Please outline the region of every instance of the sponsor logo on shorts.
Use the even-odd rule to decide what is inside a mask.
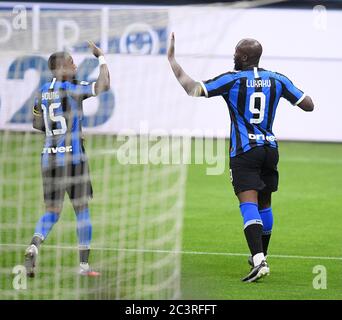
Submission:
[[[254,140],[261,140],[265,141],[265,140],[269,141],[273,142],[271,141],[276,141],[276,137],[272,135],[265,136],[264,134],[248,134],[249,139]]]
[[[45,154],[45,153],[52,154],[61,153],[72,152],[72,146],[67,146],[65,147],[53,147],[43,148],[43,149],[42,153]]]

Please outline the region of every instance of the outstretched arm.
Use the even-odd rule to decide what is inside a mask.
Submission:
[[[191,77],[187,75],[180,65],[178,63],[175,58],[175,37],[173,32],[171,35],[170,42],[167,55],[168,55],[168,58],[169,62],[174,74],[178,81],[187,93],[188,95],[193,96],[204,96],[204,92],[199,82],[194,81]]]
[[[307,112],[310,112],[314,110],[314,105],[312,100],[310,96],[305,96],[305,97],[298,105],[298,107]]]
[[[105,60],[103,51],[95,45],[92,41],[88,41],[88,44],[92,51],[95,57],[99,58],[100,67],[100,71],[97,81],[96,79],[95,90],[96,95],[97,95],[102,92],[106,91],[110,89],[110,77],[108,68]]]

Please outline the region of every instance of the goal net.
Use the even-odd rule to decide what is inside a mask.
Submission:
[[[183,210],[186,174],[186,167],[183,160],[187,157],[189,143],[178,135],[171,137],[168,132],[149,130],[151,111],[155,121],[154,128],[162,128],[167,119],[167,112],[175,102],[164,99],[162,91],[163,73],[146,74],[148,64],[157,67],[165,62],[167,11],[163,9],[80,7],[45,7],[36,5],[18,6],[4,5],[0,11],[2,31],[0,58],[2,62],[0,73],[1,82],[0,167],[0,299],[180,299],[180,258]],[[51,77],[47,67],[47,60],[50,54],[59,50],[70,50],[78,69],[78,80],[94,81],[98,73],[97,59],[92,56],[85,44],[85,40],[92,40],[104,48],[112,80],[110,91],[84,101],[84,119],[85,148],[88,156],[94,196],[90,203],[90,211],[93,228],[93,239],[91,245],[90,266],[102,275],[96,278],[81,277],[77,273],[79,262],[78,244],[76,230],[76,218],[69,199],[65,196],[63,211],[60,218],[40,248],[35,278],[25,278],[23,268],[25,251],[31,240],[37,221],[45,212],[40,161],[45,135],[32,129],[32,106],[36,89]],[[158,88],[144,87],[146,81],[156,83]]]

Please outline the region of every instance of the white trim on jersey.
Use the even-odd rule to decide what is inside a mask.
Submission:
[[[56,77],[55,79],[54,77],[50,85],[49,89],[53,89],[54,85],[56,81]]]
[[[209,98],[208,97],[208,92],[203,82],[201,81],[199,82],[205,94],[205,97]]]
[[[96,96],[95,87],[96,82],[93,82],[92,85],[92,95],[95,96]]]
[[[254,77],[256,78],[260,78],[258,72],[257,67],[254,67],[253,69],[254,73]]]
[[[302,98],[298,98],[300,99],[294,104],[294,106],[298,106],[299,103],[303,101],[306,96],[306,95],[304,92],[302,96],[300,97]]]

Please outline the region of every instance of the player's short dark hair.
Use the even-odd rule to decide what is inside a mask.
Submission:
[[[66,58],[70,57],[69,53],[62,51],[60,52],[56,52],[51,55],[48,60],[48,66],[51,71],[58,69],[62,62],[64,62]]]

